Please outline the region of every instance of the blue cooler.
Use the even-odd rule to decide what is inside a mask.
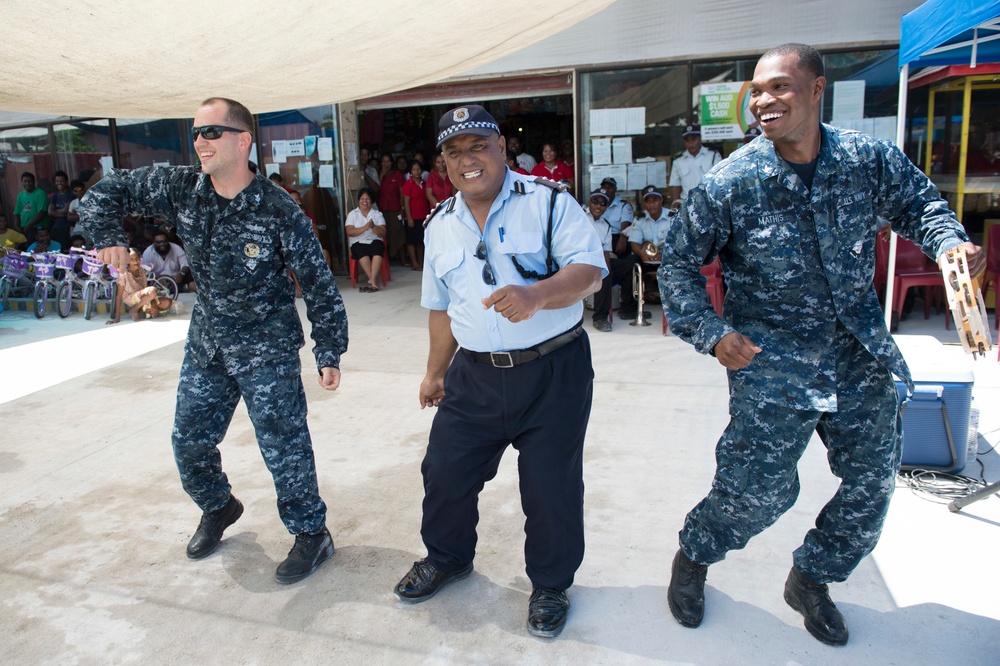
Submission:
[[[902,469],[922,469],[955,473],[960,472],[966,464],[968,431],[969,427],[974,379],[973,370],[946,364],[927,363],[925,359],[913,360],[908,358],[915,386],[914,394],[907,397],[905,384],[896,379],[896,386],[903,412]]]

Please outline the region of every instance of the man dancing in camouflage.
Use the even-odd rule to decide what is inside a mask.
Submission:
[[[821,101],[826,84],[821,57],[812,47],[789,43],[769,51],[758,61],[751,86],[750,109],[764,133],[711,170],[690,195],[668,234],[659,275],[661,293],[672,329],[701,352],[713,354],[729,371],[731,419],[716,448],[717,468],[710,493],[687,515],[667,592],[670,609],[682,626],[697,627],[703,618],[706,568],[765,529],[794,504],[799,488],[796,466],[814,430],[827,448],[830,468],[842,483],[794,555],[783,598],[804,617],[807,630],[825,644],[842,645],[849,639],[845,620],[829,597],[827,583],[844,581],[878,541],[900,463],[900,424],[892,372],[913,388],[905,362],[886,329],[873,287],[874,255],[878,215],[934,258],[961,244],[976,253],[963,229],[927,178],[894,146],[865,135],[820,124]],[[729,288],[722,318],[714,314],[698,268],[719,256]],[[979,252],[972,268],[977,271],[986,258]]]
[[[103,261],[123,268],[127,252],[120,222],[126,214],[137,213],[173,223],[184,242],[198,292],[180,374],[172,444],[183,487],[204,513],[186,551],[191,559],[205,558],[219,545],[224,530],[241,516],[244,507],[232,494],[218,448],[241,396],[246,404],[265,463],[273,476],[280,518],[296,540],[287,558],[277,568],[275,578],[280,583],[292,583],[311,575],[335,550],[325,523],[326,507],[319,494],[298,351],[305,343],[288,268],[296,274],[309,312],[321,387],[335,391],[340,383],[339,361],[347,346],[347,322],[343,303],[310,222],[284,190],[275,187],[249,164],[254,122],[250,111],[236,101],[213,97],[202,104],[195,115],[192,133],[201,167],[153,167],[113,171],[89,190],[80,207],[82,228],[92,236]]]

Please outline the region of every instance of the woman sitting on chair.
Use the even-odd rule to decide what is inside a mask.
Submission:
[[[358,280],[361,292],[374,292],[379,291],[377,280],[381,269],[385,247],[383,239],[387,233],[383,214],[372,207],[374,198],[372,191],[366,187],[361,187],[358,196],[358,206],[348,214],[345,225],[349,239],[351,255],[364,272],[369,282],[365,284]]]

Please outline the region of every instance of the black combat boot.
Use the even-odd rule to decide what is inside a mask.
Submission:
[[[316,571],[321,564],[334,554],[334,545],[329,530],[325,526],[320,532],[313,534],[296,534],[295,542],[287,557],[276,569],[275,578],[278,583],[289,584],[297,582],[307,577]]]
[[[837,646],[846,644],[848,640],[848,630],[844,618],[829,596],[827,585],[814,582],[799,570],[793,566],[786,581],[784,592],[784,598],[791,607],[803,615],[805,627],[813,637],[826,644]]]
[[[668,589],[668,604],[672,613],[677,621],[684,626],[694,628],[701,624],[704,613],[704,588],[708,566],[691,561],[680,548],[673,559],[671,580]]]
[[[241,502],[230,494],[228,502],[223,508],[212,512],[204,512],[198,527],[187,546],[187,556],[191,559],[202,559],[214,551],[219,544],[225,529],[237,521],[243,513],[244,508]]]

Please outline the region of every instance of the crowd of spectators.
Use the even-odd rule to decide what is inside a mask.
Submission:
[[[392,261],[418,272],[423,268],[423,223],[434,207],[456,194],[440,152],[430,156],[418,149],[393,153],[364,146],[359,153],[363,182],[357,194],[358,206],[344,219],[351,256],[360,268],[357,282],[360,290],[373,293],[385,287],[379,283],[382,261]],[[594,217],[595,229],[607,230],[611,246],[606,248],[609,263],[614,263],[615,283],[622,283],[622,319],[636,317],[630,279],[623,279],[636,262],[652,271],[667,227],[686,191],[721,158],[719,153],[701,146],[699,127],[687,126],[684,133],[685,151],[675,157],[667,191],[650,186],[642,190],[633,202],[619,195],[616,179],[607,177],[593,193],[580,197],[582,207]],[[72,232],[79,221],[78,206],[86,188],[83,179],[70,180],[66,173],[58,170],[53,177],[53,193],[47,194],[37,186],[34,174],[25,171],[11,220],[0,211],[0,244],[20,249],[61,249],[84,241]],[[196,291],[181,241],[173,227],[151,218],[131,215],[122,222],[131,248],[135,249],[143,264],[152,266],[156,275],[170,275],[182,290]],[[575,194],[574,146],[571,140],[543,142],[537,158],[526,151],[522,139],[514,133],[507,137],[507,166],[514,172],[563,182]],[[269,179],[286,191],[312,220],[297,191],[287,186],[276,172]],[[603,321],[611,298],[604,292],[594,326],[600,330],[611,330]],[[663,196],[668,193],[673,204],[667,206]],[[323,250],[328,265],[332,264],[329,252]]]

